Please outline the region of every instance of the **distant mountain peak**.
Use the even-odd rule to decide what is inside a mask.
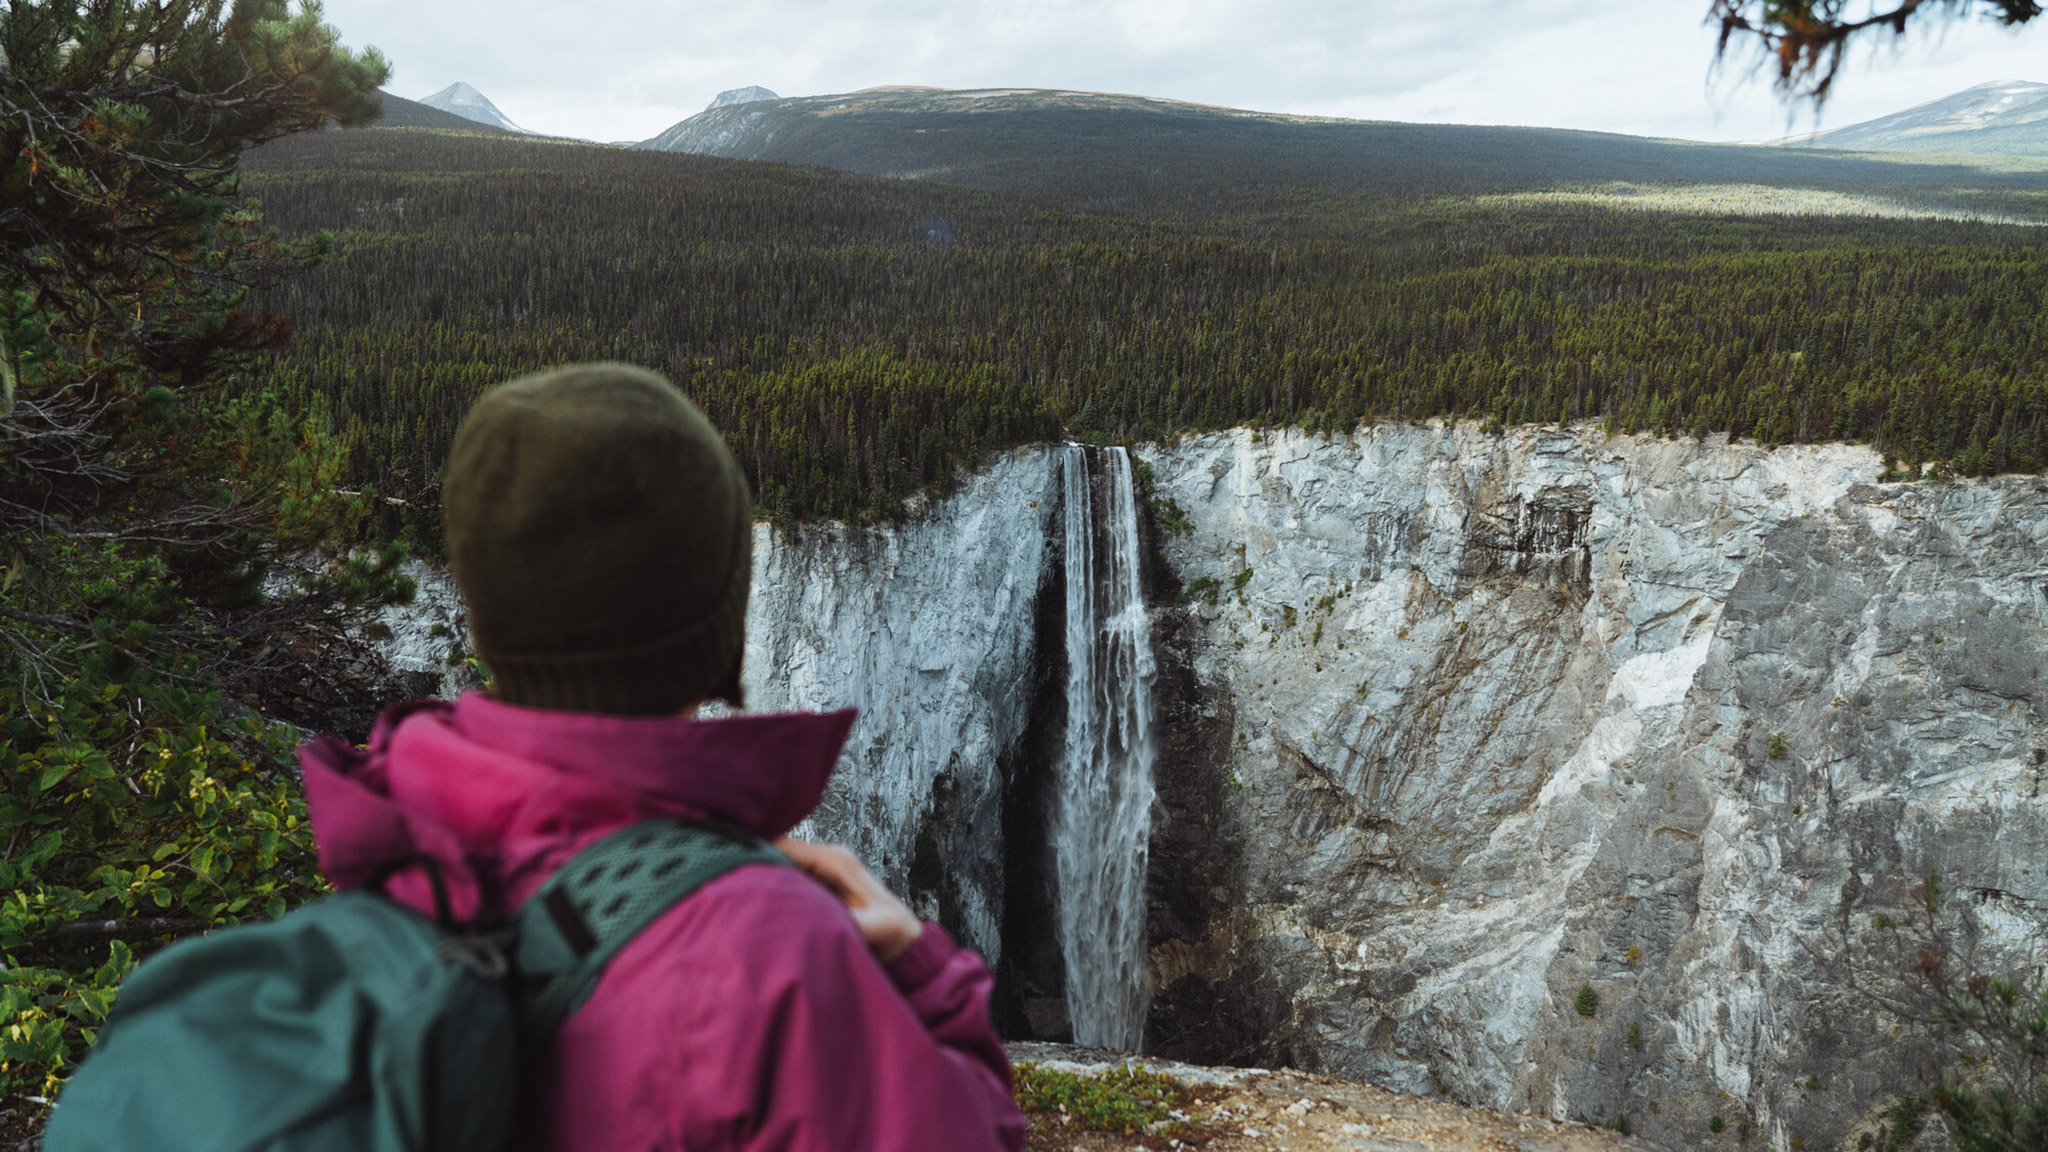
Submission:
[[[780,99],[777,93],[762,86],[749,86],[742,88],[731,89],[722,92],[707,106],[706,111],[732,105]]]
[[[2021,155],[2048,155],[2048,84],[2018,80],[2001,80],[1983,84],[1877,119],[1785,140],[1780,143],[1810,147]]]
[[[432,95],[419,99],[419,103],[483,124],[522,134],[534,134],[512,121],[478,90],[465,82],[458,81]]]

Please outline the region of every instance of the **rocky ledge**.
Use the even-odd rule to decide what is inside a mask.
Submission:
[[[1617,1132],[1529,1115],[1475,1108],[1398,1093],[1374,1086],[1307,1072],[1202,1066],[1058,1044],[1026,1042],[1009,1045],[1012,1060],[1082,1075],[1097,1075],[1130,1063],[1198,1088],[1203,1108],[1189,1115],[1212,1135],[1182,1144],[1214,1152],[1638,1152],[1660,1147]],[[1172,1141],[1081,1131],[1057,1112],[1033,1114],[1028,1152],[1086,1152],[1174,1146]]]

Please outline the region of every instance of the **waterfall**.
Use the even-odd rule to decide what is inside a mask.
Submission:
[[[1066,742],[1059,766],[1052,841],[1057,882],[1056,903],[1065,971],[1066,999],[1076,1044],[1138,1050],[1148,1001],[1142,978],[1146,940],[1146,879],[1155,746],[1151,691],[1157,673],[1139,580],[1138,523],[1130,458],[1122,447],[1100,451],[1101,485],[1092,481],[1088,449],[1069,443],[1064,455],[1065,637],[1068,664]]]

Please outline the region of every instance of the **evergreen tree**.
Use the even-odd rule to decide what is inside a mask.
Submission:
[[[386,66],[375,53],[345,50],[312,3],[296,11],[274,0],[0,0],[0,494],[0,840],[0,889],[0,1116],[33,1117],[105,1016],[135,946],[246,916],[270,915],[322,891],[301,801],[285,767],[291,731],[222,706],[221,686],[271,680],[309,635],[332,635],[339,605],[405,595],[393,551],[349,550],[365,503],[337,491],[341,455],[303,410],[226,385],[236,354],[282,344],[290,321],[241,309],[247,291],[271,272],[303,262],[319,245],[280,245],[238,190],[240,156],[255,142],[374,116]],[[289,596],[264,595],[265,561],[325,546],[332,562]]]
[[[281,0],[145,0],[12,0],[0,9],[0,154],[11,158],[0,166],[0,290],[28,290],[57,331],[116,337],[132,347],[144,372],[179,383],[199,378],[214,351],[275,345],[279,322],[232,312],[236,291],[277,261],[306,254],[278,250],[235,202],[240,155],[251,145],[328,124],[364,125],[379,113],[376,91],[389,69],[377,51],[350,52],[311,1],[295,13]],[[0,416],[13,408],[13,385],[0,394]]]

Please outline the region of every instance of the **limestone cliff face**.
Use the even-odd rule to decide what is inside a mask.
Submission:
[[[1824,1147],[1852,1137],[1873,1106],[1912,1081],[1913,1052],[1847,976],[1881,913],[1899,917],[1915,880],[1939,870],[1992,966],[2039,971],[2048,886],[2048,803],[2040,800],[2048,634],[2048,498],[2033,477],[1964,484],[1876,484],[1877,454],[1848,446],[1778,449],[1554,431],[1390,426],[1349,438],[1237,431],[1149,451],[1157,506],[1187,526],[1160,539],[1184,598],[1168,659],[1185,663],[1170,722],[1208,734],[1164,774],[1154,876],[1155,1034],[1164,1053],[1287,1062],[1473,1103],[1603,1120],[1625,1112],[1632,1129],[1680,1147],[1706,1144],[1711,1115],[1776,1147]],[[1599,998],[1590,1018],[1573,1009],[1585,985]]]
[[[1239,431],[1135,450],[1151,472],[1151,579],[1162,731],[1150,872],[1151,1051],[1192,1061],[1285,1064],[1561,1119],[1613,1120],[1672,1147],[1710,1146],[1709,1120],[1771,1148],[1847,1145],[1919,1067],[1896,1022],[1856,990],[1887,979],[1880,916],[1902,919],[1915,881],[1938,870],[1987,967],[2039,973],[2048,949],[2048,804],[2039,795],[2048,746],[2048,496],[2033,477],[1955,484],[1878,484],[1875,453],[1844,446],[1775,449],[1558,431],[1393,425],[1345,437]],[[1047,925],[1030,837],[1032,765],[1058,745],[1057,575],[1057,450],[1028,448],[999,458],[946,499],[894,526],[758,531],[746,674],[756,709],[861,707],[846,760],[813,830],[847,840],[992,958],[1006,952],[1019,1030],[1059,1033],[1058,989],[1043,985]],[[392,635],[423,652],[454,625],[452,599],[428,598],[429,619]],[[1590,1017],[1573,1006],[1587,985],[1598,1000]]]
[[[1005,855],[1003,841],[1004,761],[1019,741],[1029,711],[1034,657],[1034,612],[1058,493],[1055,454],[1049,449],[1025,449],[1002,457],[939,504],[897,526],[870,528],[830,527],[789,533],[758,526],[744,678],[752,711],[857,707],[861,712],[829,794],[807,832],[849,843],[927,915],[942,916],[994,962],[1001,952]]]

